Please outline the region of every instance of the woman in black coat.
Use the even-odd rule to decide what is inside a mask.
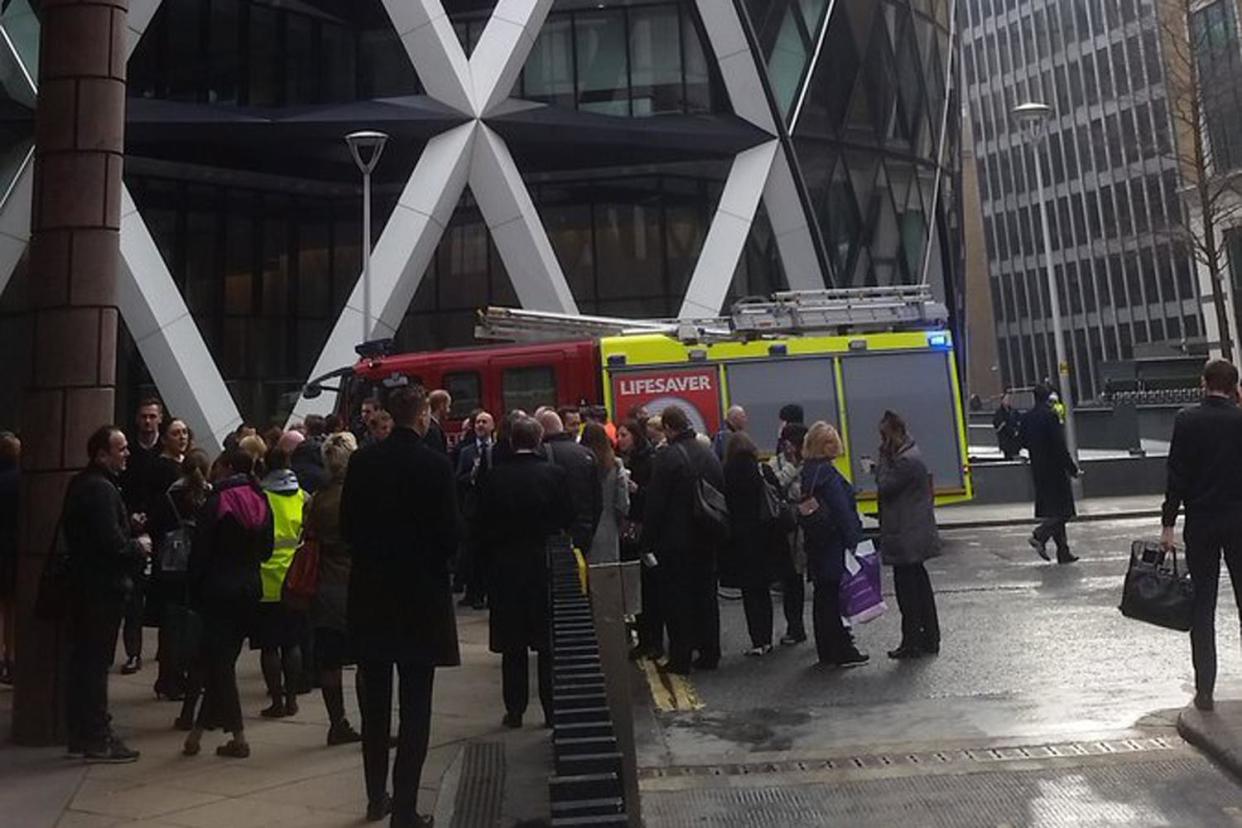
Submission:
[[[741,585],[743,605],[752,646],[746,655],[763,656],[772,651],[773,609],[770,588],[775,574],[777,561],[773,526],[761,520],[765,482],[760,470],[757,447],[745,432],[734,432],[726,443],[724,470],[725,494],[729,512],[731,533],[730,544]]]
[[[216,750],[219,756],[244,759],[251,752],[245,737],[236,677],[236,663],[244,639],[252,627],[261,596],[260,564],[271,556],[274,542],[273,517],[267,500],[253,479],[253,458],[240,448],[226,452],[217,462],[218,479],[197,520],[188,570],[190,605],[201,616],[203,627],[200,656],[203,660],[204,694],[194,727],[186,740],[183,752],[187,755],[198,755],[203,731],[219,728],[233,735],[230,741]]]
[[[641,550],[638,543],[642,519],[646,505],[646,491],[651,479],[654,450],[643,427],[636,420],[629,420],[619,426],[617,431],[618,451],[629,473],[630,483],[630,505],[627,523],[623,531],[621,554],[623,560],[641,559]],[[658,659],[664,655],[664,620],[659,603],[659,584],[654,568],[643,564],[641,572],[642,610],[636,620],[637,644],[630,654],[633,659],[644,657]]]
[[[900,645],[887,653],[892,659],[909,659],[939,653],[940,633],[934,595],[924,561],[939,554],[940,546],[934,511],[934,494],[930,475],[917,446],[909,435],[904,420],[894,412],[886,412],[880,423],[879,461],[875,468],[879,506],[880,552],[883,563],[892,567],[896,595],[902,618],[902,636]]]

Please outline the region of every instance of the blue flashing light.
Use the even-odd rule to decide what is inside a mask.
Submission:
[[[950,347],[950,344],[948,335],[944,333],[934,333],[928,335],[928,346],[934,348],[942,348],[946,349]]]

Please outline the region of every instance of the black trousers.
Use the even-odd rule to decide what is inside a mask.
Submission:
[[[770,584],[763,582],[746,581],[742,587],[742,602],[748,630],[753,647],[768,646],[772,644],[773,630],[773,605]]]
[[[940,644],[940,631],[934,594],[925,565],[921,563],[893,566],[893,575],[897,602],[902,618],[902,645],[920,647],[929,651],[938,651]]]
[[[798,571],[794,565],[792,551],[783,564],[780,579],[782,591],[782,602],[783,612],[786,623],[786,635],[796,638],[806,638],[804,614],[805,610],[806,576]]]
[[[660,584],[660,571],[658,567],[650,567],[643,565],[641,573],[642,609],[636,620],[636,626],[639,645],[652,652],[663,652],[665,620],[662,607]]]
[[[236,675],[236,665],[253,613],[234,615],[210,612],[203,615],[203,636],[201,653],[202,687],[202,702],[196,723],[197,727],[208,730],[219,729],[232,733],[239,733],[244,727]]]
[[[1068,518],[1045,518],[1036,528],[1033,533],[1034,537],[1043,544],[1050,540],[1054,540],[1058,556],[1069,552],[1066,528]]]
[[[417,814],[417,800],[422,771],[429,745],[434,675],[435,667],[424,663],[367,659],[359,661],[359,704],[362,720],[364,772],[367,797],[370,802],[380,801],[387,792],[389,765],[394,666],[399,676],[399,712],[398,741],[393,773],[393,824],[412,824]]]
[[[125,609],[125,596],[81,595],[76,597],[69,618],[69,650],[67,674],[66,705],[67,732],[69,744],[76,747],[102,747],[111,736],[108,708],[108,673],[114,658],[117,636]]]
[[[127,658],[141,657],[142,651],[142,644],[146,597],[149,582],[149,578],[143,574],[138,574],[132,578],[133,586],[129,593],[125,606],[122,634],[124,647]]]
[[[711,562],[691,561],[682,556],[669,556],[670,561],[661,560],[661,568],[665,570],[662,582],[662,597],[669,638],[669,662],[681,669],[691,664],[693,652],[697,650],[702,661],[710,665],[717,664],[721,656],[720,639],[720,622],[716,574]]]
[[[1242,610],[1242,521],[1232,516],[1228,518],[1187,518],[1184,534],[1186,546],[1186,560],[1194,586],[1194,607],[1191,643],[1196,692],[1210,697],[1214,692],[1217,670],[1215,619],[1219,585],[1221,557],[1225,561],[1233,587],[1236,605]]]
[[[529,655],[526,649],[504,652],[502,656],[502,695],[507,713],[519,716],[524,715],[529,703]],[[540,650],[537,654],[538,691],[545,718],[549,724],[552,719],[552,659],[550,653]]]
[[[853,636],[845,627],[841,617],[839,591],[840,593],[840,581],[816,580],[814,584],[812,614],[814,636],[819,662],[827,664],[836,664],[843,660],[854,648]]]

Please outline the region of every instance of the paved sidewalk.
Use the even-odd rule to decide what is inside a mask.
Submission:
[[[941,528],[951,529],[982,528],[1029,524],[1036,525],[1033,502],[1019,502],[1002,504],[966,504],[941,507],[936,510],[937,521]],[[1077,521],[1097,521],[1130,518],[1159,518],[1162,498],[1159,494],[1108,498],[1090,498],[1079,501]]]
[[[1189,706],[1180,713],[1177,724],[1179,734],[1188,742],[1199,748],[1229,773],[1242,783],[1242,701],[1217,701],[1214,711],[1202,712]]]
[[[136,676],[113,675],[111,705],[118,734],[143,754],[139,763],[116,766],[90,766],[65,758],[63,749],[21,749],[7,743],[13,693],[6,688],[0,694],[0,824],[33,828],[109,828],[120,825],[136,828],[248,828],[268,825],[328,828],[360,825],[366,804],[359,746],[326,747],[327,717],[318,691],[299,697],[300,715],[272,722],[257,715],[267,702],[255,652],[245,651],[238,666],[251,758],[242,761],[217,758],[213,749],[226,738],[220,733],[207,733],[200,757],[184,758],[179,751],[184,735],[170,728],[180,705],[155,700],[151,688],[157,665],[149,661]],[[463,611],[458,620],[464,666],[437,671],[431,744],[419,798],[419,811],[435,814],[437,826],[452,826],[457,788],[471,788],[471,828],[478,824],[479,798],[495,800],[488,823],[506,827],[521,819],[548,818],[547,781],[551,759],[549,732],[537,726],[538,710],[531,711],[526,729],[514,732],[501,729],[500,658],[487,652],[487,621],[485,612]],[[503,746],[503,770],[484,779],[469,776],[479,763],[462,760],[469,753],[489,744]],[[346,709],[356,727],[359,723],[351,672],[346,674]],[[148,652],[154,652],[154,630],[147,630]],[[503,797],[485,794],[503,787]]]

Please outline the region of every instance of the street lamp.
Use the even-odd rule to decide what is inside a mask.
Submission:
[[[389,136],[385,133],[377,131],[357,131],[344,136],[352,157],[362,175],[363,185],[363,333],[361,342],[367,342],[371,335],[371,323],[372,315],[370,265],[372,237],[371,228],[371,174],[378,164]]]
[[[1031,132],[1031,150],[1034,155],[1038,205],[1041,221],[1044,246],[1046,277],[1050,298],[1050,310],[1054,336],[1057,365],[1057,385],[1065,410],[1065,426],[1067,447],[1072,458],[1078,463],[1078,452],[1073,401],[1069,381],[1069,366],[1062,323],[1061,304],[1052,258],[1052,249],[1047,204],[1045,196],[1042,164],[1038,151],[1039,140],[1046,135],[1046,124],[1053,114],[1052,106],[1039,102],[1026,102],[1014,108],[1013,113],[1016,120]]]

